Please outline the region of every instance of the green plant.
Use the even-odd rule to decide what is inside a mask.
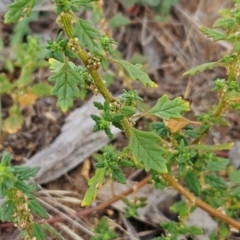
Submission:
[[[37,21],[39,13],[36,11],[29,14],[24,18],[16,23],[13,28],[13,32],[10,39],[10,50],[7,56],[0,56],[0,60],[2,67],[2,72],[0,75],[0,95],[7,95],[11,97],[13,103],[8,112],[8,116],[4,120],[0,118],[1,124],[0,130],[4,137],[2,137],[1,142],[3,141],[6,134],[12,134],[20,130],[24,122],[24,118],[21,111],[26,107],[33,104],[37,98],[50,95],[51,85],[46,82],[37,83],[33,80],[35,71],[49,66],[45,59],[47,50],[45,48],[38,37],[33,37],[29,36],[31,32],[29,25],[32,21]],[[15,17],[22,13],[18,12],[19,9],[14,7],[13,3],[13,9],[8,12],[9,18],[13,21]],[[24,36],[28,36],[26,41],[24,42]],[[1,49],[5,48],[3,42],[1,48]],[[22,2],[20,2],[20,6],[26,2]],[[30,3],[26,1],[27,6]]]
[[[21,235],[24,239],[28,240],[41,239],[46,239],[46,235],[44,229],[49,231],[53,233],[57,236],[54,232],[55,232],[49,225],[45,224],[38,224],[34,219],[35,216],[43,218],[48,218],[48,215],[46,211],[37,200],[34,195],[37,190],[37,184],[29,184],[29,178],[35,176],[39,169],[38,167],[32,168],[21,166],[11,166],[11,158],[9,153],[4,152],[1,160],[0,167],[0,198],[5,198],[5,202],[1,205],[0,210],[0,221],[6,221],[13,222],[16,227],[21,231]]]
[[[41,56],[42,47],[38,38],[34,38],[29,35],[26,43],[18,44],[17,47],[13,47],[14,53],[12,53],[12,56],[7,59],[2,60],[5,73],[0,73],[0,95],[6,94],[10,96],[13,103],[8,112],[8,117],[3,120],[2,127],[2,131],[9,134],[15,133],[22,127],[24,120],[22,113],[22,109],[29,105],[31,105],[35,102],[38,97],[49,96],[51,89],[51,85],[45,82],[39,83],[33,83],[32,76],[33,72],[37,69],[48,66],[48,63],[44,60],[44,56]],[[20,72],[17,78],[14,77],[14,72],[16,69],[20,69]],[[14,39],[15,43],[19,37],[18,37]]]
[[[49,57],[50,69],[53,73],[49,80],[55,84],[51,93],[58,98],[57,104],[63,111],[67,111],[72,105],[75,97],[85,97],[88,88],[95,94],[100,93],[105,99],[104,103],[95,102],[95,106],[100,110],[100,115],[91,115],[95,123],[94,131],[103,130],[111,139],[112,135],[110,126],[113,125],[123,130],[129,139],[129,145],[120,152],[109,149],[104,152],[102,160],[97,163],[95,175],[88,182],[89,187],[82,202],[82,206],[88,206],[95,198],[98,190],[103,183],[106,174],[115,180],[124,183],[126,178],[121,171],[121,167],[128,166],[144,169],[151,174],[151,183],[158,188],[169,186],[175,188],[187,199],[173,206],[172,210],[178,213],[180,222],[160,223],[168,231],[168,236],[161,236],[156,239],[177,239],[178,234],[200,234],[204,231],[196,226],[185,227],[186,219],[194,206],[199,207],[223,222],[219,223],[220,231],[211,235],[223,240],[232,227],[240,230],[240,224],[237,220],[236,210],[239,206],[240,192],[239,170],[229,170],[230,182],[226,182],[218,173],[228,165],[228,160],[220,158],[215,155],[215,150],[228,149],[232,147],[232,143],[213,145],[204,144],[204,138],[214,125],[225,124],[224,114],[231,110],[240,111],[240,90],[237,78],[239,74],[240,49],[239,45],[240,35],[239,31],[240,25],[240,4],[237,0],[234,9],[222,11],[223,16],[214,23],[214,29],[202,28],[200,30],[215,41],[224,40],[233,45],[234,53],[226,55],[218,61],[204,64],[187,71],[184,75],[194,75],[199,72],[219,66],[227,69],[227,79],[215,79],[213,90],[219,98],[217,104],[200,116],[196,116],[197,121],[192,121],[183,117],[184,113],[190,110],[190,103],[180,97],[171,100],[166,94],[160,97],[155,105],[148,111],[142,111],[138,101],[142,101],[137,92],[124,90],[124,94],[118,99],[111,94],[99,72],[99,68],[107,69],[109,63],[116,64],[124,69],[127,76],[133,80],[141,82],[145,86],[158,87],[141,68],[140,64],[135,65],[114,56],[113,50],[115,41],[94,27],[91,22],[78,18],[74,13],[80,7],[91,9],[92,4],[98,4],[91,0],[54,0],[55,10],[58,16],[57,22],[66,34],[58,36],[57,40],[49,42],[50,53]],[[32,8],[33,1],[20,0],[9,5],[9,12],[5,17],[5,22],[16,21]],[[141,112],[136,115],[143,117],[153,116],[159,118],[159,122],[152,124],[153,131],[140,131],[134,127],[137,108]],[[81,67],[69,60],[74,57],[79,58],[82,63]],[[14,17],[10,14],[13,10],[20,14]],[[177,172],[172,171],[172,166],[177,166]],[[220,31],[215,28],[220,28],[227,31]],[[226,214],[216,209],[223,209]]]
[[[103,217],[102,217],[99,222],[97,226],[95,227],[94,231],[96,234],[95,236],[90,239],[92,240],[112,240],[117,239],[117,235],[114,231],[109,228],[107,218]]]

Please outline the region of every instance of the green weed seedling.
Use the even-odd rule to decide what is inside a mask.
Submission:
[[[225,41],[233,46],[233,52],[217,61],[198,66],[184,73],[185,76],[192,76],[200,72],[217,67],[225,68],[228,76],[224,79],[216,79],[213,83],[213,91],[218,97],[218,102],[204,113],[200,115],[193,121],[184,117],[184,113],[190,111],[190,103],[179,97],[171,100],[167,94],[160,97],[155,105],[149,111],[141,111],[139,104],[140,98],[137,91],[123,90],[123,95],[119,99],[113,96],[102,78],[100,69],[107,70],[110,63],[116,65],[124,70],[126,77],[141,83],[146,87],[158,87],[142,69],[140,64],[132,64],[113,55],[115,41],[105,33],[100,31],[93,23],[77,17],[76,13],[81,8],[90,11],[100,7],[100,2],[92,0],[53,0],[59,26],[63,32],[56,40],[49,41],[49,62],[52,75],[48,80],[54,85],[51,94],[57,97],[57,104],[63,111],[67,111],[72,105],[75,98],[84,97],[89,89],[95,94],[101,94],[105,100],[104,104],[97,102],[93,104],[99,111],[99,115],[91,115],[95,124],[94,131],[104,131],[109,138],[113,137],[110,126],[113,125],[123,131],[129,139],[129,145],[120,152],[110,149],[103,154],[102,161],[97,162],[95,175],[88,182],[89,187],[82,202],[82,206],[89,206],[96,197],[98,189],[103,185],[106,175],[121,183],[125,183],[125,177],[121,169],[125,166],[131,166],[136,169],[143,168],[151,177],[151,183],[157,188],[170,187],[174,188],[182,194],[186,200],[175,204],[170,208],[179,215],[179,223],[173,222],[161,223],[162,227],[166,229],[166,234],[155,239],[175,240],[180,235],[186,234],[195,235],[203,233],[203,229],[196,226],[186,227],[186,220],[194,206],[203,209],[219,221],[219,231],[211,234],[210,239],[224,239],[232,229],[240,230],[240,223],[235,209],[239,209],[240,191],[240,170],[230,170],[229,175],[229,181],[225,181],[218,173],[228,165],[228,160],[220,158],[215,155],[216,150],[230,149],[234,143],[210,145],[204,143],[204,137],[208,135],[211,129],[215,125],[225,124],[224,115],[229,111],[240,111],[240,90],[238,81],[240,60],[240,2],[236,0],[233,10],[225,9],[222,13],[222,17],[215,22],[212,29],[206,28],[199,28],[205,35],[215,41]],[[8,12],[5,16],[5,23],[18,21],[30,12],[35,3],[34,0],[16,0],[8,6]],[[137,110],[137,116],[146,117],[153,116],[157,118],[158,122],[152,124],[153,131],[144,131],[134,128],[134,119]],[[3,197],[16,186],[16,176],[14,171],[10,173],[14,180],[8,180],[4,188]],[[76,57],[81,61],[82,65],[77,65],[72,61]],[[23,74],[28,78],[32,68],[28,68]],[[7,216],[14,221],[14,210]],[[9,204],[16,206],[15,201],[11,200]],[[154,1],[141,1],[149,4]],[[35,235],[36,239],[45,239]],[[173,172],[173,166],[178,170]],[[27,194],[22,188],[23,194]],[[28,234],[33,234],[30,230]]]

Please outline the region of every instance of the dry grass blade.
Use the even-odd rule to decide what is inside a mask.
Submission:
[[[132,234],[134,233],[130,231],[130,233],[123,228],[121,226],[111,219],[105,216],[107,218],[109,226],[111,227],[109,228],[117,228],[121,230],[125,235],[127,235],[129,240],[139,240],[139,238],[137,238]]]
[[[138,235],[134,228],[131,224],[128,219],[126,219],[124,215],[123,215],[121,212],[120,217],[123,222],[123,223],[125,226],[130,235],[131,236],[129,236],[131,240],[136,240],[140,239],[138,237]]]
[[[74,221],[71,217],[67,216],[70,214],[68,213],[74,214],[75,212],[75,211],[64,205],[58,202],[55,198],[48,194],[48,192],[45,192],[45,194],[48,198],[48,202],[51,198],[51,202],[50,204],[45,201],[41,198],[38,198],[39,202],[45,207],[50,210],[54,212],[59,215],[64,216],[65,219],[72,224],[77,227],[82,231],[90,236],[93,236],[94,234],[87,226],[83,226],[85,225],[78,217],[74,216]],[[55,207],[53,207],[53,205],[57,206],[60,208],[65,210],[68,214],[68,215],[64,213]],[[41,188],[43,193],[44,193],[44,190],[39,186],[40,190]]]
[[[56,190],[48,189],[50,190],[42,189],[44,190],[39,190],[37,194],[40,195],[38,194],[42,194],[46,195],[47,192],[49,195],[64,196],[69,195],[74,196],[72,195],[77,196],[81,197],[80,196],[78,193],[72,191],[62,190]]]
[[[63,231],[71,238],[68,239],[75,240],[85,240],[82,238],[74,232],[68,227],[65,225],[61,223],[56,223],[56,227],[57,226]]]
[[[196,17],[192,17],[191,14],[187,13],[186,10],[184,10],[182,6],[178,5],[174,6],[174,9],[177,10],[178,13],[183,16],[191,23],[194,28],[198,29],[202,24],[202,23],[198,21]],[[221,41],[220,41],[215,44],[218,44],[227,49],[227,50],[231,50],[231,46],[228,43]],[[209,39],[207,39],[210,41],[213,41]]]

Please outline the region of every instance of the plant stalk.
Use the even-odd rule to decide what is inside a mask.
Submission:
[[[192,204],[197,206],[206,211],[211,215],[218,218],[229,225],[233,226],[234,227],[239,230],[240,230],[240,222],[237,221],[225,215],[200,199],[195,196],[186,189],[174,179],[174,177],[168,174],[161,174],[161,176],[168,184],[170,186],[174,188],[178,191],[189,200]],[[110,92],[104,83],[98,72],[90,69],[88,69],[99,91],[105,99],[110,101],[111,102],[115,101],[115,99]],[[131,134],[131,126],[127,119],[125,117],[122,121],[124,128],[125,132],[128,137],[129,138]],[[79,47],[78,54],[78,56],[82,62],[86,65],[86,58],[87,54],[84,49],[83,49]],[[214,114],[215,117],[219,116],[223,107],[223,95]],[[73,38],[72,34],[69,34],[74,31],[69,31],[67,32],[66,33],[68,37],[69,38]],[[105,206],[109,204],[108,202],[104,202],[106,203],[102,205]],[[202,139],[201,138],[198,140],[196,138],[197,142]],[[148,182],[146,181],[142,186],[146,184]],[[119,197],[118,201],[121,197],[117,196],[115,197]],[[127,195],[130,193],[126,194]],[[87,208],[86,211],[88,210]]]
[[[221,95],[223,96],[221,96],[218,104],[213,115],[214,118],[218,118],[221,114],[224,107],[225,107],[224,94]],[[204,137],[209,131],[209,128],[205,130],[200,136],[193,140],[191,144],[197,144],[201,142],[201,141]]]
[[[169,185],[175,189],[185,197],[190,203],[191,204],[200,208],[207,212],[211,215],[219,219],[229,225],[239,230],[240,230],[240,222],[239,222],[232,218],[228,216],[217,210],[205,202],[195,196],[186,189],[180,184],[177,182],[178,181],[168,174],[161,174],[161,176]]]

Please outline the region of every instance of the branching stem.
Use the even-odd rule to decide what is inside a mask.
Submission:
[[[162,178],[167,182],[169,186],[173,187],[189,200],[192,204],[197,206],[209,213],[210,215],[214,216],[231,226],[236,228],[236,229],[240,230],[240,222],[237,221],[227,216],[222,213],[195,196],[186,189],[174,179],[174,177],[168,174],[161,174]],[[89,73],[90,73],[99,91],[103,97],[111,102],[115,101],[115,99],[110,92],[104,83],[98,72],[93,70],[89,69]],[[130,194],[133,191],[126,192],[120,196],[116,196],[112,199],[101,204],[99,208],[94,210],[101,210],[107,206],[120,199],[121,199],[121,196]],[[130,138],[131,132],[131,125],[125,117],[122,121],[126,135]],[[214,117],[218,117],[221,113],[224,106],[223,100],[223,96],[222,96],[214,114]],[[86,66],[87,54],[84,49],[79,47],[78,56]],[[66,31],[68,38],[73,38],[72,31]],[[198,143],[207,132],[193,142]],[[149,178],[147,178],[145,182],[139,186],[139,188],[146,184]],[[83,210],[78,216],[82,216],[86,214]],[[93,211],[86,208],[86,212]],[[66,16],[62,16],[63,18]]]
[[[212,117],[217,119],[222,113],[224,106],[225,108],[224,94],[222,94],[220,98],[219,102],[216,109],[215,110],[213,115],[214,116]],[[205,130],[200,136],[193,140],[191,144],[197,144],[201,142],[201,141],[204,137],[209,131],[209,128]]]
[[[161,174],[162,178],[172,187],[175,189],[185,197],[190,203],[191,204],[200,208],[207,212],[211,215],[219,219],[229,225],[239,230],[240,230],[240,222],[239,222],[234,219],[227,216],[221,212],[217,210],[205,202],[195,196],[186,189],[180,184],[171,176],[167,174]]]

